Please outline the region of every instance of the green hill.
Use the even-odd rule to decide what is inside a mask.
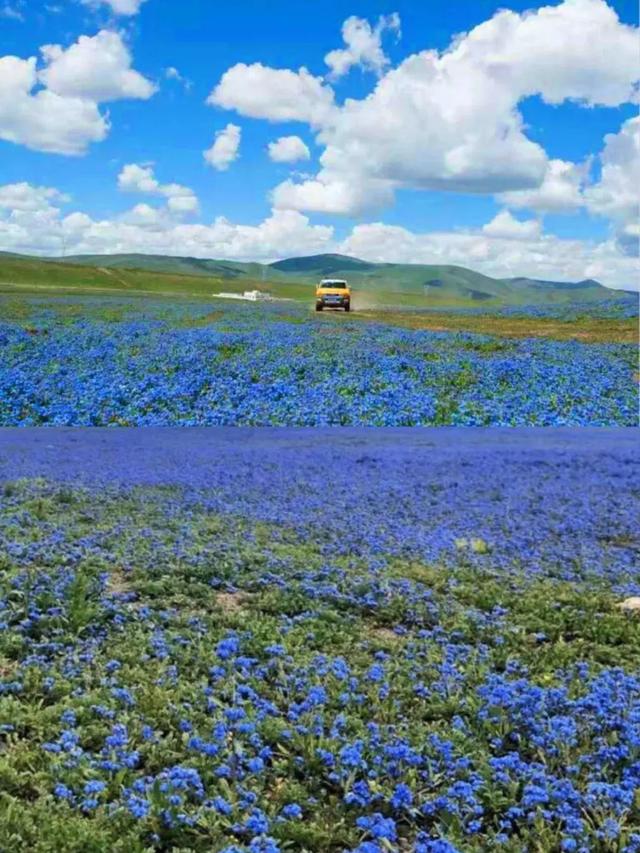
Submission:
[[[291,274],[312,275],[316,277],[322,275],[328,276],[338,272],[371,272],[381,265],[338,254],[323,254],[320,255],[286,259],[270,264],[271,269]]]
[[[592,300],[615,296],[615,292],[592,280],[577,282],[547,282],[525,278],[495,279],[461,266],[376,263],[371,263],[340,255],[327,254],[278,261],[270,266],[275,269],[311,282],[329,275],[348,279],[358,292],[366,291],[375,294],[410,294],[426,302],[440,304],[470,303],[533,304]]]
[[[109,264],[110,256],[92,256],[93,265],[81,265],[76,261],[36,258],[0,252],[0,291],[28,290],[66,292],[118,292],[134,294],[160,294],[176,296],[206,296],[223,291],[237,292],[263,286],[263,282],[244,275],[234,278],[202,273],[188,275],[176,272],[158,271],[152,268],[129,268]],[[309,298],[309,286],[286,280],[282,282],[269,283],[269,290],[274,296],[301,299]],[[173,264],[167,264],[168,269],[175,268]]]
[[[95,266],[113,269],[136,269],[181,275],[213,277],[223,279],[281,279],[287,278],[268,266],[258,263],[246,263],[222,260],[203,259],[192,257],[178,257],[159,255],[133,254],[115,254],[113,255],[82,255],[65,257],[63,263],[86,266]],[[59,261],[59,259],[48,259],[54,261]]]
[[[512,305],[562,303],[614,298],[621,293],[604,287],[595,281],[565,282],[543,281],[527,278],[496,279],[461,266],[375,263],[337,254],[326,254],[282,260],[271,264],[245,263],[222,260],[137,254],[89,255],[61,258],[36,258],[0,252],[0,284],[74,290],[79,288],[206,295],[223,290],[241,291],[255,287],[267,289],[275,296],[309,299],[309,288],[324,276],[348,278],[362,307],[389,304],[421,306],[468,305]]]
[[[369,263],[358,259],[337,255],[320,255],[304,258],[291,259],[273,264],[274,268],[313,282],[327,275],[347,278],[358,291],[367,291],[375,294],[384,293],[405,293],[427,298],[431,301],[479,301],[493,299],[505,300],[513,289],[504,281],[491,278],[463,267],[455,266]]]

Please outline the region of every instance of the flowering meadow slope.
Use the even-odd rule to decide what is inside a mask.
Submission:
[[[639,454],[634,430],[371,430],[144,430],[24,430],[0,431],[0,849],[56,852],[178,850],[271,853],[293,851],[452,853],[456,851],[640,851],[640,619],[616,606],[623,597],[640,593]]]
[[[318,317],[293,303],[253,305],[162,300],[153,301],[122,297],[49,299],[0,297],[0,425],[17,425],[257,425],[313,426],[332,425],[409,426],[422,425],[557,425],[630,426],[638,423],[637,348],[633,344],[506,338],[460,332],[415,330],[343,317]]]

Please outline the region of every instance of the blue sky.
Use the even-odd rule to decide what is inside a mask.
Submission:
[[[75,152],[58,152],[53,125],[45,145],[12,109],[12,91],[0,103],[0,187],[52,188],[39,215],[63,233],[65,250],[160,250],[183,254],[266,257],[323,249],[360,249],[372,257],[386,247],[390,260],[429,261],[436,233],[445,235],[433,261],[459,263],[468,250],[469,265],[497,274],[519,262],[515,244],[521,243],[522,273],[570,277],[606,266],[617,267],[608,284],[623,284],[632,275],[635,231],[625,187],[636,167],[628,152],[637,136],[630,93],[637,70],[630,67],[638,4],[626,1],[576,0],[550,4],[561,17],[527,25],[544,4],[510,1],[506,35],[494,18],[503,6],[487,0],[417,3],[413,0],[331,0],[307,14],[289,0],[243,0],[242,4],[157,0],[0,0],[0,57],[37,58],[38,74],[49,65],[51,77],[40,76],[28,95],[50,88],[63,117],[70,98],[91,100],[93,112],[86,130],[80,121]],[[451,90],[457,113],[449,117],[446,87],[416,123],[402,113],[393,89],[376,114],[369,108],[366,134],[342,108],[347,100],[362,101],[423,51],[446,51],[454,38],[490,24],[490,46],[475,45]],[[100,101],[91,69],[39,54],[43,45],[59,45],[63,54],[83,36],[91,39],[106,31],[120,41],[139,80]],[[334,113],[320,120],[283,120],[278,114],[279,80],[243,79],[246,66],[291,71],[306,67],[320,92],[332,91]],[[57,254],[55,237],[38,244],[32,201],[0,207],[0,248]],[[499,188],[520,192],[541,184],[551,161],[567,163],[568,177],[581,168],[580,185],[569,202],[506,201]],[[128,163],[150,171],[159,187],[177,184],[194,192],[199,208],[170,221],[163,206],[171,191],[137,191],[141,181],[124,192],[117,178]],[[347,19],[358,19],[366,42],[364,54],[353,53],[348,70],[334,75],[324,57],[331,51],[350,49],[340,30]],[[309,160],[278,163],[270,160],[267,144],[285,136],[298,136],[309,150]],[[229,124],[239,128],[240,144],[230,160],[219,167],[202,155]],[[492,116],[485,75],[493,85],[487,57],[500,54],[499,114]],[[220,216],[237,228],[226,242],[205,233],[199,246],[195,226],[208,227]],[[274,190],[284,184],[275,205],[285,233],[241,232],[244,227],[257,229],[273,215]],[[535,54],[557,35],[556,51],[539,57],[542,78],[549,68],[552,81],[536,93]],[[423,88],[428,105],[431,59],[410,82]],[[205,101],[238,63],[245,64],[210,104]],[[163,218],[136,237],[134,218]],[[624,131],[625,137],[602,159],[607,137]],[[86,217],[81,235],[78,217],[67,229],[62,220],[74,212]],[[557,260],[544,265],[534,258],[546,253],[543,238]],[[468,134],[474,135],[465,154],[451,153]],[[582,268],[567,262],[579,241]],[[180,235],[188,235],[189,252],[180,252]],[[136,205],[143,205],[126,227],[122,223]],[[461,155],[470,165],[448,169]],[[477,235],[476,242],[457,240],[459,234]],[[256,102],[246,95],[251,88],[261,90]],[[495,142],[496,152],[475,168]],[[95,128],[108,115],[108,130]],[[385,122],[398,129],[384,135]],[[501,133],[513,140],[502,147]],[[509,166],[499,175],[501,158]],[[95,223],[106,224],[97,237]],[[484,101],[488,107],[470,115]],[[396,86],[405,86],[399,71]]]

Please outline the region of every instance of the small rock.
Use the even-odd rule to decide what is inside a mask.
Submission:
[[[632,596],[619,603],[617,606],[620,609],[627,611],[640,611],[640,596]]]

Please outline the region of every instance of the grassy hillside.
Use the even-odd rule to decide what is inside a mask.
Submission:
[[[263,282],[245,277],[238,280],[223,278],[219,276],[189,275],[143,269],[112,268],[106,265],[94,266],[24,257],[0,253],[0,289],[7,290],[21,289],[64,292],[117,292],[128,293],[202,296],[206,297],[222,291],[241,292],[247,288],[264,287]],[[286,281],[282,283],[270,283],[268,289],[274,296],[301,299],[309,298],[310,287]]]
[[[619,294],[591,280],[576,283],[538,281],[526,278],[495,279],[463,267],[452,265],[379,264],[339,255],[321,255],[289,259],[268,265],[193,258],[135,254],[78,256],[62,259],[43,259],[0,253],[0,285],[63,289],[115,290],[198,295],[207,295],[224,290],[237,291],[255,287],[268,290],[275,296],[306,300],[311,298],[313,284],[323,277],[330,275],[349,279],[361,307],[372,308],[385,304],[405,306],[486,305],[522,305],[579,302],[615,297]]]
[[[392,264],[375,264],[340,255],[320,255],[281,261],[271,265],[276,270],[312,281],[327,275],[347,278],[359,290],[374,293],[409,293],[426,298],[430,303],[445,304],[470,301],[475,304],[497,302],[517,305],[556,302],[581,301],[612,297],[612,291],[592,280],[580,282],[545,282],[525,278],[495,279],[461,266],[448,265]]]
[[[268,265],[221,260],[202,259],[191,257],[176,257],[160,255],[130,254],[116,254],[112,255],[82,255],[65,257],[64,262],[69,264],[87,266],[101,266],[112,269],[136,269],[180,275],[213,277],[225,280],[247,279],[256,280],[288,280],[288,276],[282,274]]]

